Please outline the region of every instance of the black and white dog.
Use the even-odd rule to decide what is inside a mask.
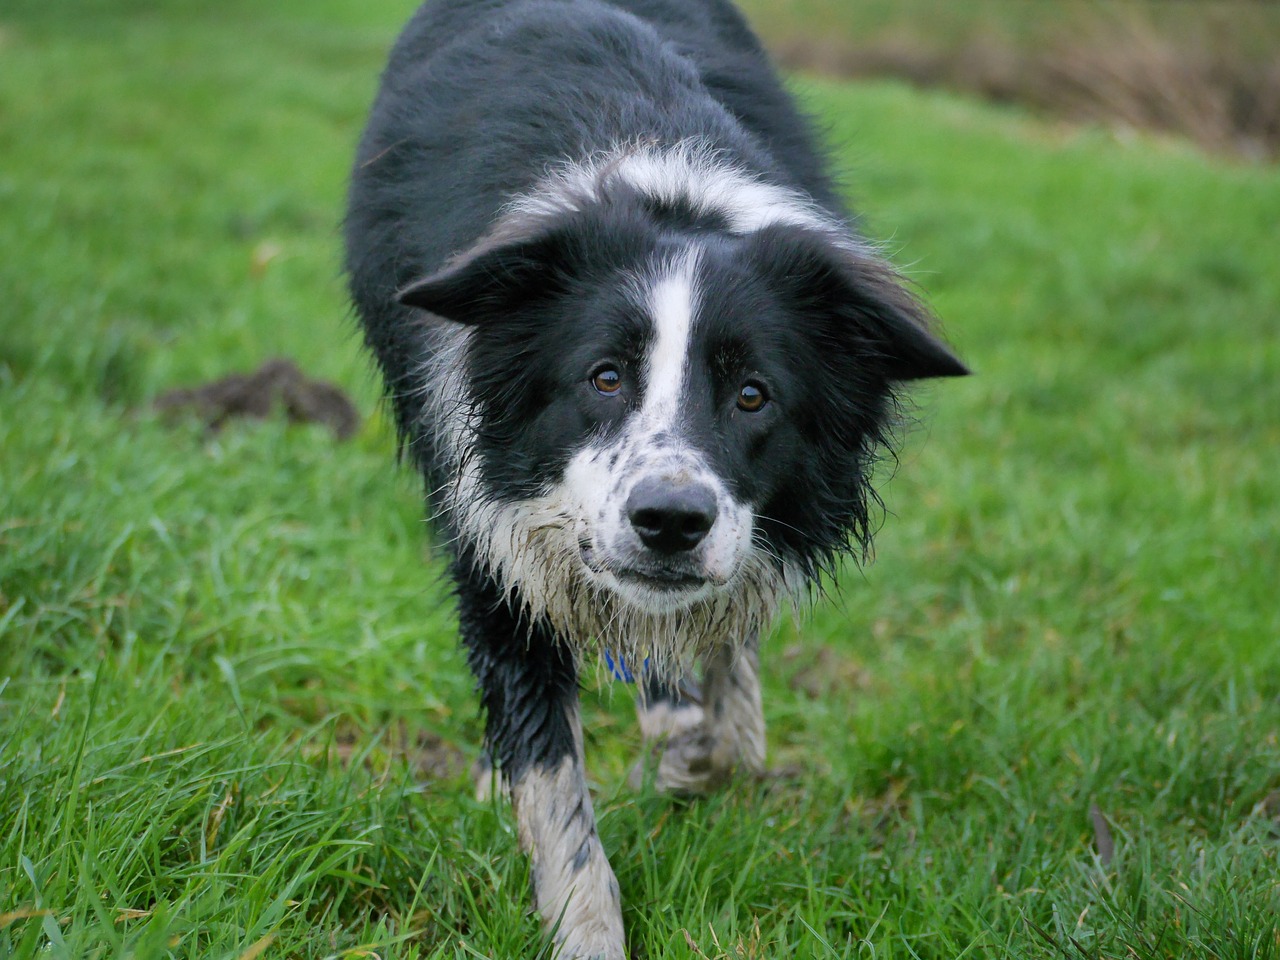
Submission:
[[[625,956],[618,886],[599,841],[584,773],[577,704],[579,671],[603,652],[646,675],[640,711],[644,734],[667,742],[656,773],[659,787],[698,792],[722,782],[734,768],[762,769],[765,743],[755,640],[781,602],[804,593],[841,554],[868,546],[869,465],[890,437],[900,385],[916,378],[959,375],[966,370],[928,330],[928,314],[872,245],[853,232],[808,126],[778,81],[755,37],[727,0],[427,0],[391,53],[355,165],[346,228],[349,285],[369,343],[382,368],[402,439],[426,478],[431,511],[453,551],[461,631],[486,710],[488,747],[513,800],[521,842],[531,857],[535,900],[567,958]],[[704,674],[696,695],[683,682],[698,661]]]

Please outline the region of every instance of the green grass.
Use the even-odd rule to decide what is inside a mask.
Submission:
[[[546,957],[508,813],[471,799],[464,772],[431,775],[404,741],[474,757],[480,722],[412,477],[392,468],[392,443],[343,300],[337,235],[346,167],[386,48],[411,3],[166,4],[46,4],[22,0],[0,12],[0,711],[0,957]],[[804,98],[824,118],[859,206],[926,290],[977,377],[928,389],[896,475],[884,481],[889,510],[874,566],[846,572],[842,596],[799,627],[786,622],[764,643],[771,763],[798,773],[688,805],[624,787],[638,745],[624,688],[585,695],[589,761],[635,957],[1280,958],[1280,684],[1280,274],[1274,263],[1280,172],[1213,162],[1176,143],[1113,139],[898,86],[803,83]],[[194,425],[164,426],[146,408],[159,390],[249,367],[277,353],[352,390],[371,419],[356,440],[339,446],[322,429],[246,423],[209,437]],[[1094,854],[1091,803],[1110,819],[1117,853],[1107,866]]]

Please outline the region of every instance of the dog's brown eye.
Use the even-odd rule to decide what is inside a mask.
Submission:
[[[754,413],[762,409],[767,401],[767,397],[762,387],[754,382],[748,382],[741,387],[737,398],[737,406],[741,411]]]
[[[613,367],[603,367],[594,374],[591,382],[596,391],[603,396],[610,397],[615,396],[620,392],[622,385],[621,374]]]

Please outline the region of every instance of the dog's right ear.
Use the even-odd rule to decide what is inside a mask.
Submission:
[[[521,238],[486,239],[453,259],[439,271],[400,290],[396,296],[399,303],[425,310],[453,321],[466,324],[481,323],[493,315],[508,315],[529,304],[553,295],[563,288],[563,273],[559,266],[563,261],[560,238],[554,233],[541,233]]]

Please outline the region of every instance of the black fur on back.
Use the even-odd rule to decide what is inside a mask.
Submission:
[[[638,138],[670,143],[699,135],[764,178],[802,190],[838,217],[844,216],[809,128],[779,83],[757,41],[737,11],[725,0],[584,0],[434,0],[421,6],[393,49],[357,155],[346,222],[347,271],[369,344],[384,371],[401,433],[422,465],[431,468],[431,451],[417,424],[414,372],[423,348],[419,315],[395,301],[396,291],[435,270],[486,232],[507,200],[531,188],[550,163],[589,155]]]

